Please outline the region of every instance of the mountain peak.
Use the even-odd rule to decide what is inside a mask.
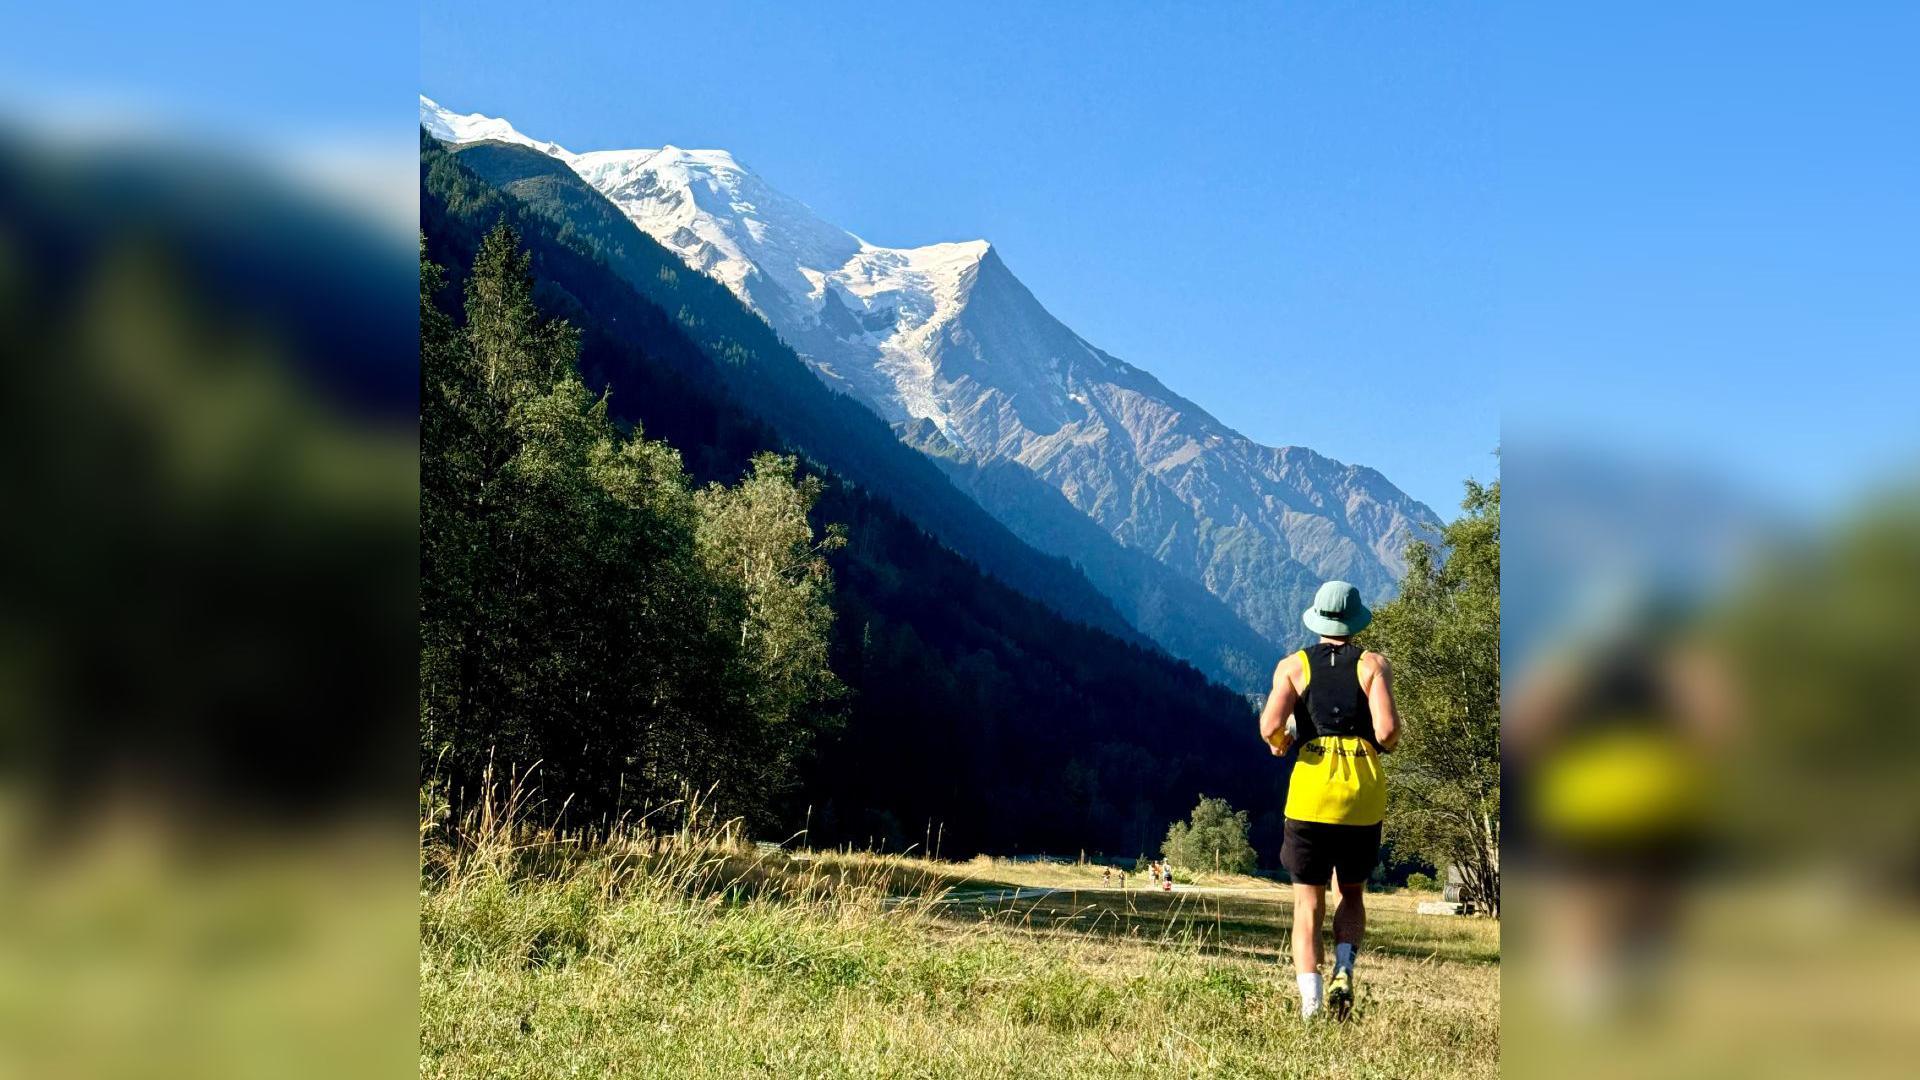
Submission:
[[[728,150],[714,148],[700,149],[680,147],[667,142],[655,153],[663,160],[681,160],[701,164],[741,167]]]
[[[983,261],[993,247],[984,238],[966,241],[944,242],[903,249],[881,248],[868,244],[869,250],[889,252],[904,257],[908,263],[924,271],[935,272],[942,270],[966,270]]]
[[[524,145],[570,163],[576,156],[557,143],[533,139],[520,132],[507,120],[478,113],[457,114],[422,93],[419,97],[419,124],[438,140],[453,144],[494,141]]]

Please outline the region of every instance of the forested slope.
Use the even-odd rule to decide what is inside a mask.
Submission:
[[[1254,810],[1256,844],[1268,854],[1276,844],[1280,772],[1253,736],[1246,702],[1156,650],[1069,618],[989,575],[915,524],[929,477],[952,490],[937,468],[900,444],[877,418],[840,414],[809,371],[766,359],[778,341],[724,290],[693,289],[665,252],[627,239],[619,250],[575,222],[560,201],[532,206],[497,189],[463,164],[480,146],[457,156],[422,137],[422,217],[427,256],[449,272],[440,305],[450,312],[483,235],[502,219],[515,225],[531,255],[539,307],[579,330],[579,365],[590,387],[609,390],[612,416],[678,448],[696,480],[737,481],[757,450],[790,450],[830,466],[843,459],[862,473],[856,485],[836,467],[811,466],[826,482],[812,513],[817,526],[844,524],[850,542],[829,556],[833,573],[831,666],[848,690],[817,754],[799,767],[799,789],[778,808],[778,826],[795,829],[810,822],[815,843],[918,843],[933,823],[949,856],[976,850],[1143,850],[1204,791]],[[650,264],[663,285],[675,274],[691,299],[673,314],[635,290],[632,279]],[[1005,561],[1057,568],[1053,604],[1088,587],[1069,568],[1028,551],[1008,549]],[[769,401],[787,403],[802,416],[778,431],[763,419]],[[862,456],[868,441],[911,457],[875,464]],[[1088,621],[1111,626],[1117,619],[1101,600]],[[936,500],[933,512],[964,516],[966,511]],[[625,259],[628,272],[615,274],[607,262]],[[577,193],[551,176],[536,182]],[[598,215],[582,194],[577,213]]]

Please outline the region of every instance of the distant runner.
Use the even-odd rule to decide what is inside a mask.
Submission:
[[[1294,884],[1293,952],[1304,1018],[1314,1016],[1325,1003],[1336,1018],[1346,1018],[1354,999],[1353,964],[1365,927],[1364,890],[1378,857],[1387,793],[1379,756],[1396,746],[1400,732],[1390,688],[1390,669],[1386,658],[1353,645],[1351,639],[1370,622],[1371,614],[1354,586],[1341,580],[1323,583],[1302,620],[1320,642],[1280,661],[1260,719],[1260,734],[1275,756],[1283,756],[1297,743],[1300,750],[1289,781],[1281,859]],[[1337,880],[1338,902],[1333,921],[1336,955],[1333,975],[1322,991],[1320,931],[1329,880]]]

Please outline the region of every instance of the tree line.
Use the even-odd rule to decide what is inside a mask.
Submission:
[[[484,237],[467,278],[458,322],[435,303],[444,275],[421,255],[421,748],[424,760],[453,796],[473,792],[491,763],[501,770],[539,768],[542,786],[576,801],[587,814],[654,807],[695,791],[757,824],[766,823],[796,777],[796,761],[836,719],[841,686],[829,667],[831,577],[825,555],[843,539],[809,521],[822,481],[799,473],[794,458],[760,453],[737,484],[696,486],[674,448],[611,420],[607,395],[588,390],[578,371],[579,332],[536,309],[531,263],[515,230],[504,222]]]

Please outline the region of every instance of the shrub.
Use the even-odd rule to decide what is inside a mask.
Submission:
[[[1247,838],[1249,822],[1247,812],[1235,812],[1224,799],[1202,797],[1188,822],[1175,822],[1169,829],[1164,844],[1166,855],[1171,862],[1191,871],[1250,873],[1255,867],[1256,855]]]

